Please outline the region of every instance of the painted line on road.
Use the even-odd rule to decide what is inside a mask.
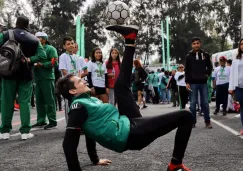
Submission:
[[[243,136],[241,136],[238,134],[240,133],[231,128],[215,120],[211,118],[211,121],[221,127],[233,134],[239,137],[239,138],[243,139]]]
[[[13,137],[20,136],[22,134],[20,133],[16,133],[9,136]],[[30,130],[32,131],[30,132],[40,130],[44,128],[34,128]],[[57,120],[57,122],[59,122],[66,119],[64,118],[66,117],[63,117]]]

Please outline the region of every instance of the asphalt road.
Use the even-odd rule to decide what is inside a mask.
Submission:
[[[241,126],[239,118],[234,118],[235,114],[229,114],[225,117],[220,115],[216,116],[212,116],[213,120],[213,129],[211,130],[205,129],[203,117],[198,117],[198,122],[197,127],[193,130],[185,156],[184,163],[194,171],[243,171],[243,139],[235,134],[240,130]],[[58,129],[50,130],[36,129],[31,132],[35,134],[35,138],[30,140],[24,141],[21,140],[18,131],[20,125],[19,112],[15,112],[13,122],[13,129],[10,140],[0,140],[0,171],[66,171],[67,167],[62,148],[62,144],[65,128],[64,112],[58,112],[57,116],[58,120]],[[81,167],[86,171],[165,171],[170,160],[172,154],[175,131],[174,131],[158,139],[146,148],[140,151],[129,151],[119,154],[106,149],[98,145],[97,147],[99,157],[111,159],[114,162],[108,166],[93,166],[88,157],[83,136],[80,138],[80,142],[78,150]],[[171,105],[163,105],[150,105],[147,109],[141,110],[143,116],[162,114],[180,109],[176,108],[172,108]],[[35,109],[32,109],[32,123],[35,123],[36,117],[36,113]],[[212,106],[211,113],[214,111]]]

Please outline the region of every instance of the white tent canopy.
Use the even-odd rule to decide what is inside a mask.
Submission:
[[[223,56],[227,57],[227,59],[231,59],[231,60],[235,59],[238,53],[238,49],[235,49],[231,50],[220,52],[217,53],[212,55],[212,62],[215,63],[213,62],[218,62],[220,57]]]

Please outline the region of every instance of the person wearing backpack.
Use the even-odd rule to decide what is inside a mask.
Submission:
[[[164,76],[162,76],[159,86],[159,90],[160,88],[162,98],[161,99],[163,105],[166,101],[166,99],[169,105],[170,101],[170,90],[167,89],[167,85],[169,81],[169,73],[170,72],[166,71],[164,72]]]
[[[35,36],[28,32],[28,28],[29,24],[29,20],[26,16],[21,16],[17,18],[16,25],[15,29],[0,33],[0,46],[1,44],[0,53],[0,65],[3,65],[0,68],[0,73],[3,77],[2,86],[2,112],[0,132],[0,139],[4,139],[6,140],[10,138],[10,132],[12,128],[12,123],[14,104],[14,102],[17,92],[18,96],[18,101],[20,105],[20,112],[21,124],[20,131],[22,140],[32,139],[34,135],[30,133],[31,128],[30,121],[30,103],[32,91],[33,81],[33,73],[32,68],[35,63],[42,62],[46,62],[46,54],[41,44]],[[9,54],[3,51],[7,48],[12,50]],[[11,68],[6,66],[10,64],[12,62]]]
[[[148,80],[148,84],[150,84],[154,87],[153,88],[155,94],[153,98],[152,96],[152,100],[153,104],[158,104],[159,102],[159,93],[158,88],[159,84],[158,83],[159,79],[158,74],[153,71],[152,71],[151,75],[150,73],[147,79]]]
[[[55,93],[55,76],[54,69],[58,64],[58,58],[57,51],[54,47],[50,45],[47,34],[43,32],[37,32],[35,35],[39,40],[43,46],[47,56],[47,60],[44,64],[39,62],[34,64],[34,73],[36,85],[36,96],[37,118],[37,123],[31,126],[34,127],[44,127],[45,130],[52,129],[57,127],[56,114]],[[46,117],[48,118],[49,122],[49,124],[46,123]]]

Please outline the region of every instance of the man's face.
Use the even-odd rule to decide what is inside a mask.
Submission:
[[[42,45],[45,44],[46,40],[41,37],[37,37]]]
[[[74,48],[74,41],[73,40],[71,41],[66,41],[65,45],[63,47],[65,50],[69,52],[73,52]]]
[[[89,87],[88,88],[88,83],[80,78],[76,76],[72,76],[70,80],[74,83],[75,89],[70,89],[69,92],[70,94],[77,95],[89,92],[91,91]]]
[[[192,49],[195,51],[199,51],[201,47],[201,42],[198,40],[197,40],[193,42],[192,45]]]
[[[226,64],[226,60],[224,59],[220,59],[220,63],[219,61],[220,65],[221,66],[225,66]]]
[[[229,63],[227,63],[227,66],[231,67],[231,64]]]
[[[78,44],[76,43],[74,43],[73,53],[76,54],[78,51]]]

